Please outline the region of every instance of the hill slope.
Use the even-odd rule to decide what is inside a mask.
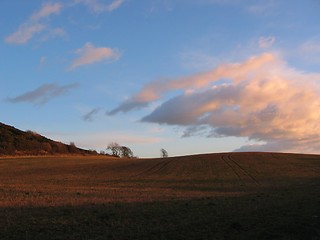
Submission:
[[[40,135],[34,132],[30,131],[22,131],[11,126],[0,123],[0,155],[36,155],[59,154],[68,154],[72,153],[85,154],[91,154],[93,152],[77,148],[74,144],[69,145],[54,141]]]
[[[180,240],[211,239],[223,240],[272,239],[320,239],[320,155],[265,153],[219,153],[160,159],[123,159],[100,156],[26,157],[14,159],[0,158],[0,217],[0,239],[91,239],[95,240],[106,239],[151,239],[155,240],[168,239]]]

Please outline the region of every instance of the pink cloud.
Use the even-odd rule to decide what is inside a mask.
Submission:
[[[47,17],[53,14],[57,14],[60,13],[61,9],[62,9],[62,5],[59,3],[45,3],[40,10],[34,13],[31,17],[32,20],[36,21],[42,18]]]
[[[120,54],[118,50],[105,47],[94,47],[91,43],[87,43],[81,48],[76,50],[75,53],[79,55],[79,57],[73,61],[69,69],[72,70],[81,66],[109,60],[117,60],[120,58]]]
[[[111,113],[123,112],[144,106],[155,100],[163,100],[162,104],[148,115],[144,117],[141,121],[182,126],[186,127],[185,137],[200,133],[209,137],[223,137],[227,136],[246,137],[259,143],[255,145],[245,146],[241,149],[304,151],[307,152],[318,151],[320,139],[320,94],[318,82],[320,78],[320,73],[303,73],[291,67],[277,55],[273,53],[266,53],[250,58],[243,62],[237,63],[222,64],[211,71],[175,79],[163,81],[159,80],[148,84],[138,93],[115,109]],[[178,90],[183,92],[170,99],[163,99],[164,93]]]
[[[48,17],[53,14],[59,14],[62,8],[62,5],[58,3],[50,4],[52,3],[48,3],[43,5],[41,9],[33,14],[27,21],[19,26],[18,30],[13,33],[5,38],[5,42],[12,44],[24,44],[28,42],[30,40],[37,34],[42,32],[48,28],[47,26],[41,23],[41,19]]]
[[[27,24],[22,24],[17,31],[7,37],[6,37],[5,41],[8,43],[13,44],[24,44],[28,42],[34,35],[43,31],[46,27],[43,25],[39,23],[31,23],[33,24],[25,23]]]
[[[184,90],[188,92],[203,88],[208,86],[208,84],[213,84],[218,81],[222,78],[231,78],[235,81],[239,81],[244,78],[252,70],[258,68],[262,66],[266,67],[270,62],[274,61],[276,57],[272,54],[266,53],[257,57],[255,56],[250,58],[246,61],[242,63],[228,64],[222,64],[213,70],[177,79],[161,79],[150,83],[144,86],[142,90],[132,97],[110,112],[111,115],[120,112],[126,112],[138,108],[143,107],[152,101],[160,99],[163,94],[169,91],[178,90]]]
[[[133,132],[115,132],[110,131],[106,132],[92,132],[94,133],[89,132],[81,133],[77,132],[59,133],[60,132],[52,133],[43,133],[53,139],[56,139],[60,141],[68,143],[71,142],[75,142],[77,146],[82,147],[87,149],[90,148],[96,148],[105,149],[108,143],[112,142],[116,142],[120,144],[127,145],[136,145],[143,144],[145,147],[145,144],[150,144],[157,143],[163,141],[163,139],[156,137],[145,135],[138,134]]]
[[[113,11],[121,6],[125,1],[126,0],[114,0],[110,3],[102,3],[98,0],[77,0],[73,1],[77,4],[80,3],[87,5],[91,10],[97,13],[105,12],[109,12]]]
[[[123,4],[125,0],[116,0],[114,1],[109,5],[107,9],[109,10],[107,11],[112,11],[118,8]]]

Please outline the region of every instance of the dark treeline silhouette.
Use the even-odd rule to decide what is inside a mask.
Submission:
[[[75,144],[71,143],[70,145],[59,142],[54,141],[40,135],[35,132],[31,131],[22,131],[11,126],[0,123],[0,155],[42,155],[65,154],[97,154],[97,152],[93,150],[86,150],[77,148]]]

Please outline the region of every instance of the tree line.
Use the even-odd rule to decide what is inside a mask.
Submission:
[[[109,143],[106,149],[110,151],[112,156],[123,158],[136,158],[138,157],[134,156],[133,152],[129,147],[125,146],[123,146],[115,142],[110,142],[112,143]],[[168,157],[168,153],[164,148],[160,149],[160,157],[162,158],[166,158]],[[104,152],[102,151],[101,153],[103,154]]]

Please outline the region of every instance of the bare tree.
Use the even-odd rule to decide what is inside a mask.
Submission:
[[[111,151],[113,156],[128,158],[132,158],[134,156],[132,150],[128,147],[119,145],[118,143],[114,142],[113,142],[108,145],[107,150],[109,150]]]
[[[163,158],[167,158],[168,156],[168,152],[164,149],[162,148],[160,151],[161,157]]]
[[[110,143],[109,143],[107,147],[108,148],[106,149],[111,151],[113,156],[115,156],[120,157],[121,155],[121,151],[122,153],[121,148],[122,148],[118,143],[114,142]]]
[[[133,157],[133,153],[131,149],[130,148],[125,146],[121,146],[121,157],[133,158],[131,157]]]

